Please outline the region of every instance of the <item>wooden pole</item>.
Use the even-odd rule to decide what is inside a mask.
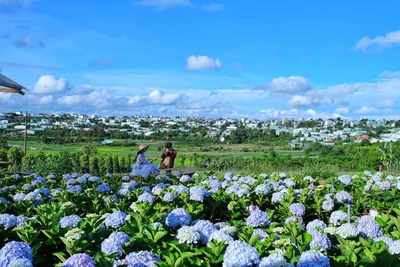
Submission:
[[[24,142],[24,154],[26,157],[27,147],[27,112],[26,110],[25,117],[25,127]]]

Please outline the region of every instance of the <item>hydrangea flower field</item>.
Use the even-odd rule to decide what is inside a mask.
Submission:
[[[176,172],[170,177],[164,175],[140,180],[131,180],[129,176],[114,176],[110,174],[100,177],[84,174],[65,174],[61,177],[50,175],[46,177],[13,175],[0,181],[0,267],[17,266],[64,266],[68,267],[115,266],[187,266],[260,267],[283,266],[399,266],[400,246],[400,205],[398,199],[400,187],[400,176],[366,172],[354,176],[342,175],[323,180],[311,177],[292,177],[284,173],[239,176],[229,173],[217,177],[208,172],[190,177]]]

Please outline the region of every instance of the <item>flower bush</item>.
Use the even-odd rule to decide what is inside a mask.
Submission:
[[[400,254],[400,203],[397,197],[400,189],[400,176],[366,172],[355,175],[342,175],[334,177],[300,177],[281,172],[268,174],[242,176],[231,173],[219,174],[205,172],[191,177],[177,173],[149,178],[143,181],[130,181],[129,176],[118,176],[110,173],[103,176],[75,173],[62,175],[7,177],[0,182],[0,266],[170,266],[260,266],[398,266]]]

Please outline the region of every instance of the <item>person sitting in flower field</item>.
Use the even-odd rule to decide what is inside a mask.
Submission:
[[[145,178],[146,178],[150,175],[159,173],[158,167],[156,165],[152,164],[152,161],[147,161],[144,154],[147,150],[149,147],[149,145],[140,145],[135,160],[135,164],[133,164],[133,168],[131,174],[130,172],[130,176],[141,176]]]
[[[166,169],[166,174],[171,174],[171,170],[174,166],[174,159],[175,159],[177,155],[177,151],[172,148],[172,144],[171,142],[167,142],[165,145],[165,151],[162,153],[161,158],[163,159],[160,164],[160,169]]]

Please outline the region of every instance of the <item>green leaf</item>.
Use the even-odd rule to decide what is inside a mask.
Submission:
[[[55,255],[60,261],[65,262],[66,260],[66,254],[63,252],[56,252],[58,253],[53,253],[53,255]]]
[[[352,261],[350,262],[357,263],[358,259],[356,254],[354,253],[350,253],[349,255],[349,259]]]

